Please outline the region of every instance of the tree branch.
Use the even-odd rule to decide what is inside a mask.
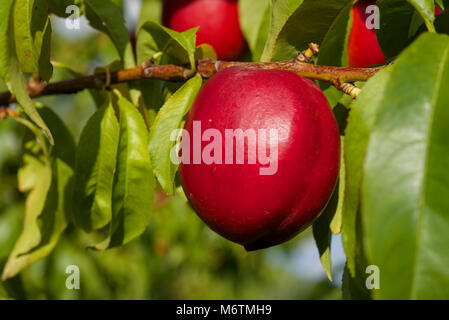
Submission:
[[[288,61],[262,63],[260,62],[238,62],[216,61],[209,59],[203,59],[198,61],[198,66],[197,71],[203,78],[209,78],[217,72],[227,68],[238,66],[238,67],[253,68],[269,70],[285,70],[292,71],[299,75],[309,79],[325,81],[331,84],[341,91],[344,84],[359,81],[366,81],[383,67],[371,68],[349,68],[325,66],[320,66],[298,62],[296,59]],[[192,76],[190,69],[181,66],[171,65],[155,65],[148,61],[135,68],[122,70],[110,73],[109,84],[115,84],[145,79],[157,79],[169,81],[184,81]],[[100,73],[92,75],[53,83],[38,83],[32,81],[27,84],[29,94],[31,98],[35,98],[43,96],[59,94],[72,94],[87,89],[102,89],[107,85],[108,73]],[[4,92],[0,94],[0,106],[6,106],[12,103],[16,102],[16,98],[8,92]]]

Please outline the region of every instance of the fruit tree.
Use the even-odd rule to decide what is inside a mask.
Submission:
[[[125,290],[126,297],[173,297],[216,298],[229,297],[264,298],[260,285],[281,287],[290,281],[278,274],[269,281],[265,267],[276,273],[263,254],[278,247],[287,257],[308,231],[313,235],[323,271],[345,299],[449,299],[449,149],[449,0],[141,0],[139,21],[130,18],[125,0],[0,0],[0,226],[0,298],[66,298],[54,282],[45,282],[46,276],[77,260],[91,279],[107,273],[104,283],[92,280],[80,297],[118,296],[107,289],[133,282],[138,289]],[[333,239],[341,239],[345,258],[341,285],[336,281],[331,259]],[[205,283],[219,283],[218,289],[205,290]],[[182,289],[197,286],[190,296]],[[90,102],[76,103],[87,95]],[[90,33],[89,41],[78,40]]]

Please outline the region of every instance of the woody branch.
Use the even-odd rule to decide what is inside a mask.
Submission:
[[[193,75],[190,69],[184,66],[170,65],[154,65],[150,59],[140,66],[109,73],[101,73],[63,81],[51,83],[44,83],[32,81],[27,84],[28,92],[31,98],[35,98],[43,96],[61,94],[71,94],[76,93],[85,89],[102,89],[109,85],[145,79],[157,79],[169,81],[184,81],[188,79]],[[255,68],[269,70],[286,70],[294,72],[303,77],[313,80],[318,80],[330,83],[338,89],[355,97],[354,91],[348,90],[348,84],[358,81],[366,81],[383,67],[371,68],[351,68],[315,65],[302,62],[298,56],[298,59],[276,62],[240,62],[218,61],[207,59],[202,59],[198,61],[196,72],[200,74],[203,78],[208,78],[220,71],[227,68],[234,67]],[[9,92],[2,92],[0,95],[0,106],[6,106],[12,103],[16,102],[16,98]]]

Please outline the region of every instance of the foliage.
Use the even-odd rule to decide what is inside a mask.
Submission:
[[[314,297],[322,284],[314,285],[268,263],[265,252],[249,254],[215,235],[196,218],[178,189],[177,168],[170,162],[170,132],[180,127],[203,82],[199,75],[194,75],[197,59],[216,56],[210,46],[195,47],[197,28],[179,33],[159,25],[160,0],[144,0],[140,20],[136,29],[137,41],[136,56],[125,23],[121,1],[105,0],[3,0],[0,4],[0,87],[15,94],[19,116],[0,122],[0,231],[0,263],[3,267],[0,298],[245,298]],[[376,31],[382,51],[395,64],[389,65],[364,84],[362,92],[355,101],[350,101],[333,87],[320,83],[339,121],[343,150],[339,183],[325,210],[312,228],[323,266],[331,280],[331,235],[341,233],[347,260],[343,280],[343,297],[357,299],[448,299],[449,275],[444,267],[449,263],[449,174],[445,167],[449,160],[448,126],[449,116],[449,11],[435,18],[434,4],[449,9],[449,1],[419,0],[378,0],[382,27]],[[266,62],[293,59],[312,42],[320,43],[320,53],[313,63],[334,66],[347,66],[347,44],[353,0],[239,0],[240,20],[251,53],[246,59]],[[104,90],[78,94],[72,98],[46,97],[34,102],[27,93],[26,80],[57,81],[80,75],[79,70],[131,68],[150,58],[157,64],[182,64],[191,67],[192,77],[183,84],[154,80],[142,80]],[[78,5],[91,26],[99,31],[83,43],[66,41],[54,33],[52,15],[65,16],[65,8],[71,4]],[[65,276],[62,271],[74,258],[84,270],[83,290],[72,293],[61,287]],[[368,290],[365,285],[368,265],[377,265],[380,271],[380,289]],[[299,291],[292,285],[291,278],[310,290]],[[290,253],[291,243],[274,250]]]

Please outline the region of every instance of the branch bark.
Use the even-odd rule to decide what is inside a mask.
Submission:
[[[149,61],[136,68],[122,70],[110,73],[108,78],[108,73],[101,73],[54,83],[39,83],[31,82],[27,84],[29,94],[31,98],[35,98],[43,96],[59,94],[71,94],[76,93],[85,89],[101,89],[110,84],[115,84],[145,79],[157,79],[169,81],[184,81],[192,76],[191,70],[182,66],[170,65],[153,65]],[[366,81],[383,67],[371,68],[350,68],[323,66],[301,63],[296,60],[263,63],[255,62],[238,62],[216,61],[209,59],[198,60],[197,72],[205,79],[224,69],[237,66],[239,67],[265,69],[266,70],[285,70],[292,71],[299,75],[309,79],[325,81],[331,84],[341,91],[344,83],[349,83],[357,81]],[[16,102],[16,98],[9,92],[2,92],[0,95],[0,106],[5,106],[10,104]]]

